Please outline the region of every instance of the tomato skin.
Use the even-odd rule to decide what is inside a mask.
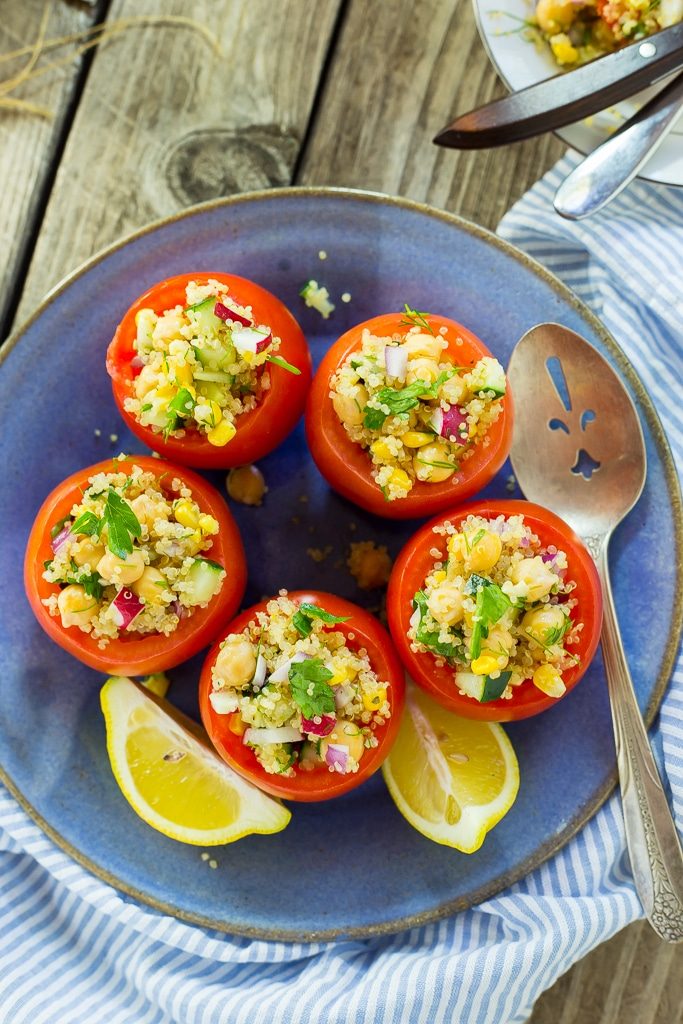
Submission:
[[[258,460],[276,448],[292,430],[303,412],[312,374],[311,356],[302,331],[291,313],[274,295],[247,279],[230,274],[201,272],[177,275],[154,285],[135,301],[124,315],[107,350],[106,367],[112,381],[113,396],[119,411],[129,429],[147,446],[175,462],[200,468],[229,468]],[[264,323],[271,327],[273,335],[282,338],[278,354],[302,371],[298,376],[269,363],[271,386],[254,409],[239,416],[235,422],[238,434],[224,447],[213,446],[200,431],[189,430],[183,438],[169,437],[165,442],[161,433],[141,424],[124,407],[125,399],[133,396],[132,385],[138,371],[130,364],[136,353],[133,345],[136,334],[135,315],[142,308],[149,307],[158,312],[186,303],[185,289],[190,280],[205,283],[211,278],[226,284],[239,304],[252,306],[256,323]]]
[[[433,656],[425,652],[412,652],[407,636],[414,594],[421,588],[436,559],[429,550],[438,548],[445,556],[447,537],[432,533],[433,527],[448,521],[457,527],[470,513],[492,520],[500,515],[522,515],[544,545],[554,544],[566,552],[568,561],[568,576],[578,584],[572,595],[579,602],[572,614],[573,619],[585,623],[579,642],[571,648],[582,659],[579,665],[562,673],[567,693],[575,687],[586,671],[598,645],[602,620],[602,593],[596,565],[583,542],[566,523],[549,510],[530,502],[511,499],[472,503],[454,509],[433,519],[422,527],[403,548],[396,560],[389,583],[387,597],[388,621],[392,638],[407,671],[419,686],[446,708],[465,718],[504,722],[533,716],[558,703],[558,699],[547,696],[527,680],[516,689],[512,698],[480,703],[470,697],[460,695],[453,680],[454,668],[438,667]]]
[[[330,772],[325,765],[308,772],[297,770],[294,779],[266,773],[259,763],[253,751],[242,742],[242,736],[231,731],[228,725],[235,714],[217,715],[209,700],[212,685],[211,673],[220,649],[220,640],[212,646],[202,669],[199,686],[199,705],[203,724],[219,755],[237,772],[269,794],[288,800],[307,802],[327,800],[354,789],[378,769],[389,752],[398,732],[405,694],[404,671],[387,632],[372,615],[351,602],[324,592],[295,591],[287,594],[298,606],[303,602],[313,603],[336,615],[350,616],[349,621],[329,627],[345,634],[353,633],[356,639],[348,642],[353,649],[365,648],[373,668],[380,679],[390,682],[388,693],[392,714],[387,723],[375,732],[379,742],[377,747],[365,750],[358,772],[346,775]],[[222,637],[242,631],[254,618],[257,612],[265,611],[268,601],[262,601],[243,612],[222,632]]]
[[[149,456],[132,456],[120,463],[123,469],[128,462],[154,474],[158,481],[161,477],[179,478],[191,488],[193,498],[204,512],[213,516],[219,522],[219,533],[213,537],[213,545],[206,555],[224,566],[227,574],[220,591],[205,608],[198,608],[181,622],[169,637],[159,634],[140,636],[133,634],[122,639],[112,640],[101,650],[96,641],[76,627],[63,628],[59,616],[52,617],[41,601],[60,590],[58,585],[43,580],[44,562],[53,557],[49,534],[53,524],[68,516],[73,505],[80,500],[88,479],[99,472],[112,472],[113,463],[111,459],[78,471],[66,479],[48,495],[38,513],[30,534],[24,562],[24,580],[27,597],[38,622],[51,639],[83,663],[102,673],[121,675],[143,675],[166,670],[188,659],[210,643],[238,608],[246,587],[247,567],[240,534],[227,506],[214,488],[192,471]]]
[[[353,327],[338,339],[326,353],[313,379],[306,408],[306,432],[308,445],[317,467],[333,489],[362,508],[382,517],[396,519],[416,518],[434,514],[476,494],[489,482],[507,458],[512,441],[513,405],[509,390],[503,400],[503,412],[488,431],[489,445],[477,444],[459,472],[442,483],[416,483],[405,498],[387,501],[371,475],[372,464],[367,451],[351,440],[334,410],[329,394],[329,379],[351,353],[360,348],[362,332],[366,328],[379,337],[406,332],[402,313],[392,313],[378,316]],[[437,333],[441,326],[449,328],[447,353],[451,355],[456,365],[467,365],[491,354],[481,341],[465,327],[445,317],[430,314],[429,321]],[[455,343],[456,335],[463,340],[461,346]]]

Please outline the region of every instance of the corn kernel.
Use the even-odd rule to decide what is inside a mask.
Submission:
[[[446,571],[442,570],[438,570],[433,573],[433,579],[436,584],[442,583],[447,579],[447,575]]]
[[[376,711],[383,705],[387,697],[387,692],[385,688],[381,688],[372,693],[364,693],[362,697],[363,704],[366,710],[371,711]]]
[[[202,533],[212,535],[217,534],[219,529],[219,524],[215,518],[207,514],[199,515],[198,524],[197,524]]]
[[[228,716],[228,729],[234,734],[241,737],[245,732],[247,727],[245,722],[243,720],[240,712],[235,712]]]
[[[332,676],[328,681],[329,686],[337,686],[346,682],[349,678],[347,670],[343,667],[338,667],[334,666],[334,671]]]
[[[199,515],[197,509],[191,502],[186,499],[179,499],[175,505],[174,510],[174,515],[177,522],[186,527],[194,529],[198,525],[199,519]]]
[[[155,388],[155,397],[162,400],[171,400],[177,392],[176,388],[171,383],[166,383]]]
[[[390,479],[390,483],[393,487],[403,489],[409,489],[411,485],[410,479],[407,473],[403,469],[397,468],[393,470]]]
[[[193,375],[192,370],[189,364],[184,362],[175,365],[175,377],[178,384],[186,387],[193,384]],[[192,396],[196,398],[196,394]]]
[[[575,63],[578,59],[579,55],[578,50],[574,47],[566,33],[560,33],[550,38],[550,45],[554,56],[558,64],[562,65]]]
[[[429,433],[417,431],[409,431],[401,436],[401,440],[406,447],[413,448],[418,448],[433,441],[434,435]]]
[[[471,668],[473,673],[479,675],[487,675],[500,669],[498,658],[488,653],[485,653],[471,662]]]
[[[370,448],[371,453],[376,457],[381,459],[390,460],[394,458],[394,454],[391,449],[386,440],[380,438],[373,442]]]
[[[467,547],[464,538],[462,534],[457,533],[450,536],[447,543],[448,550],[450,559],[457,561],[464,561],[467,554]]]
[[[532,678],[535,686],[544,693],[551,697],[558,698],[565,694],[566,688],[559,671],[553,666],[547,663],[540,666],[535,670]]]
[[[207,433],[207,439],[213,446],[221,447],[230,442],[234,437],[236,433],[236,429],[234,425],[227,420],[223,419],[219,424]]]

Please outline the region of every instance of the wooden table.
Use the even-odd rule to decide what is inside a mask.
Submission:
[[[478,38],[469,0],[193,0],[192,5],[181,0],[50,0],[47,39],[77,33],[102,20],[114,28],[119,20],[144,15],[189,16],[218,39],[222,56],[198,30],[179,23],[133,25],[78,57],[78,41],[45,53],[35,66],[58,65],[7,95],[48,108],[50,120],[4,105],[0,88],[0,235],[4,259],[0,265],[0,339],[29,315],[48,289],[96,251],[138,227],[197,202],[252,189],[293,184],[352,186],[401,194],[457,212],[489,228],[564,151],[552,135],[501,150],[460,154],[435,148],[429,140],[452,112],[469,108],[502,92]],[[644,924],[634,924],[587,956],[539,1000],[531,1021],[540,1024],[672,1024],[683,1021],[683,950],[662,944]],[[1,0],[0,54],[34,43],[39,32],[44,0]],[[17,72],[28,56],[0,65],[0,78]]]

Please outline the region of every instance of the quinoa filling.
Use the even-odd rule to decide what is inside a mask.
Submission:
[[[237,433],[236,421],[239,416],[254,409],[272,384],[266,363],[274,363],[296,374],[301,372],[277,355],[282,339],[274,337],[269,326],[255,324],[252,307],[238,304],[225,285],[213,279],[205,284],[192,281],[186,287],[186,306],[178,305],[159,314],[150,308],[140,309],[136,315],[135,364],[139,371],[133,382],[134,397],[125,398],[124,407],[138,422],[167,437],[184,437],[188,429],[197,431],[216,447],[227,445]]]
[[[433,332],[426,315],[407,309],[407,331],[387,337],[374,336],[367,328],[363,331],[360,349],[349,355],[331,378],[329,394],[335,411],[350,439],[368,451],[372,465],[372,476],[388,501],[406,497],[417,483],[439,483],[455,476],[478,444],[488,444],[487,431],[501,414],[506,385],[503,368],[496,359],[487,356],[470,366],[455,366],[445,336],[448,328]]]
[[[74,627],[92,635],[103,649],[110,640],[133,634],[161,633],[167,636],[198,607],[205,607],[221,587],[226,574],[223,567],[205,556],[211,550],[219,525],[215,518],[202,512],[189,489],[177,477],[162,487],[156,475],[128,463],[125,471],[117,469],[91,477],[80,501],[73,505],[67,518],[52,525],[52,559],[46,562],[42,578],[60,588],[42,602],[66,629]]]
[[[447,538],[447,558],[434,548],[435,563],[421,590],[415,594],[409,632],[412,650],[431,653],[439,664],[454,667],[454,683],[461,693],[481,702],[502,698],[510,700],[516,688],[529,681],[547,695],[558,698],[566,691],[562,673],[577,664],[580,658],[569,649],[577,643],[583,624],[571,617],[577,603],[571,595],[576,585],[567,575],[567,555],[553,545],[544,547],[521,515],[491,520],[470,514],[458,530],[449,522],[433,528],[436,535]]]
[[[335,624],[346,621],[313,604],[295,604],[283,590],[242,632],[226,636],[212,671],[212,688],[209,699],[216,714],[231,714],[229,728],[243,738],[267,773],[293,777],[298,773],[319,769],[345,774],[357,772],[365,751],[378,745],[375,731],[392,716],[387,694],[389,683],[379,679],[372,667],[366,649],[353,647],[353,634],[334,629]]]

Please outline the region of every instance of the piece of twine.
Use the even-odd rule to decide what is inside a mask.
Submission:
[[[217,56],[222,55],[218,41],[200,22],[188,17],[177,15],[144,15],[121,18],[108,23],[99,23],[82,30],[58,37],[46,38],[50,9],[50,0],[46,0],[43,11],[37,36],[33,43],[5,53],[0,53],[0,64],[27,56],[26,64],[15,74],[0,81],[0,111],[24,113],[48,119],[53,118],[53,112],[46,107],[12,95],[19,87],[68,65],[87,51],[131,29],[152,26],[161,26],[181,28],[195,32],[202,36]],[[67,56],[37,66],[40,57],[49,52],[73,44],[78,44]]]

